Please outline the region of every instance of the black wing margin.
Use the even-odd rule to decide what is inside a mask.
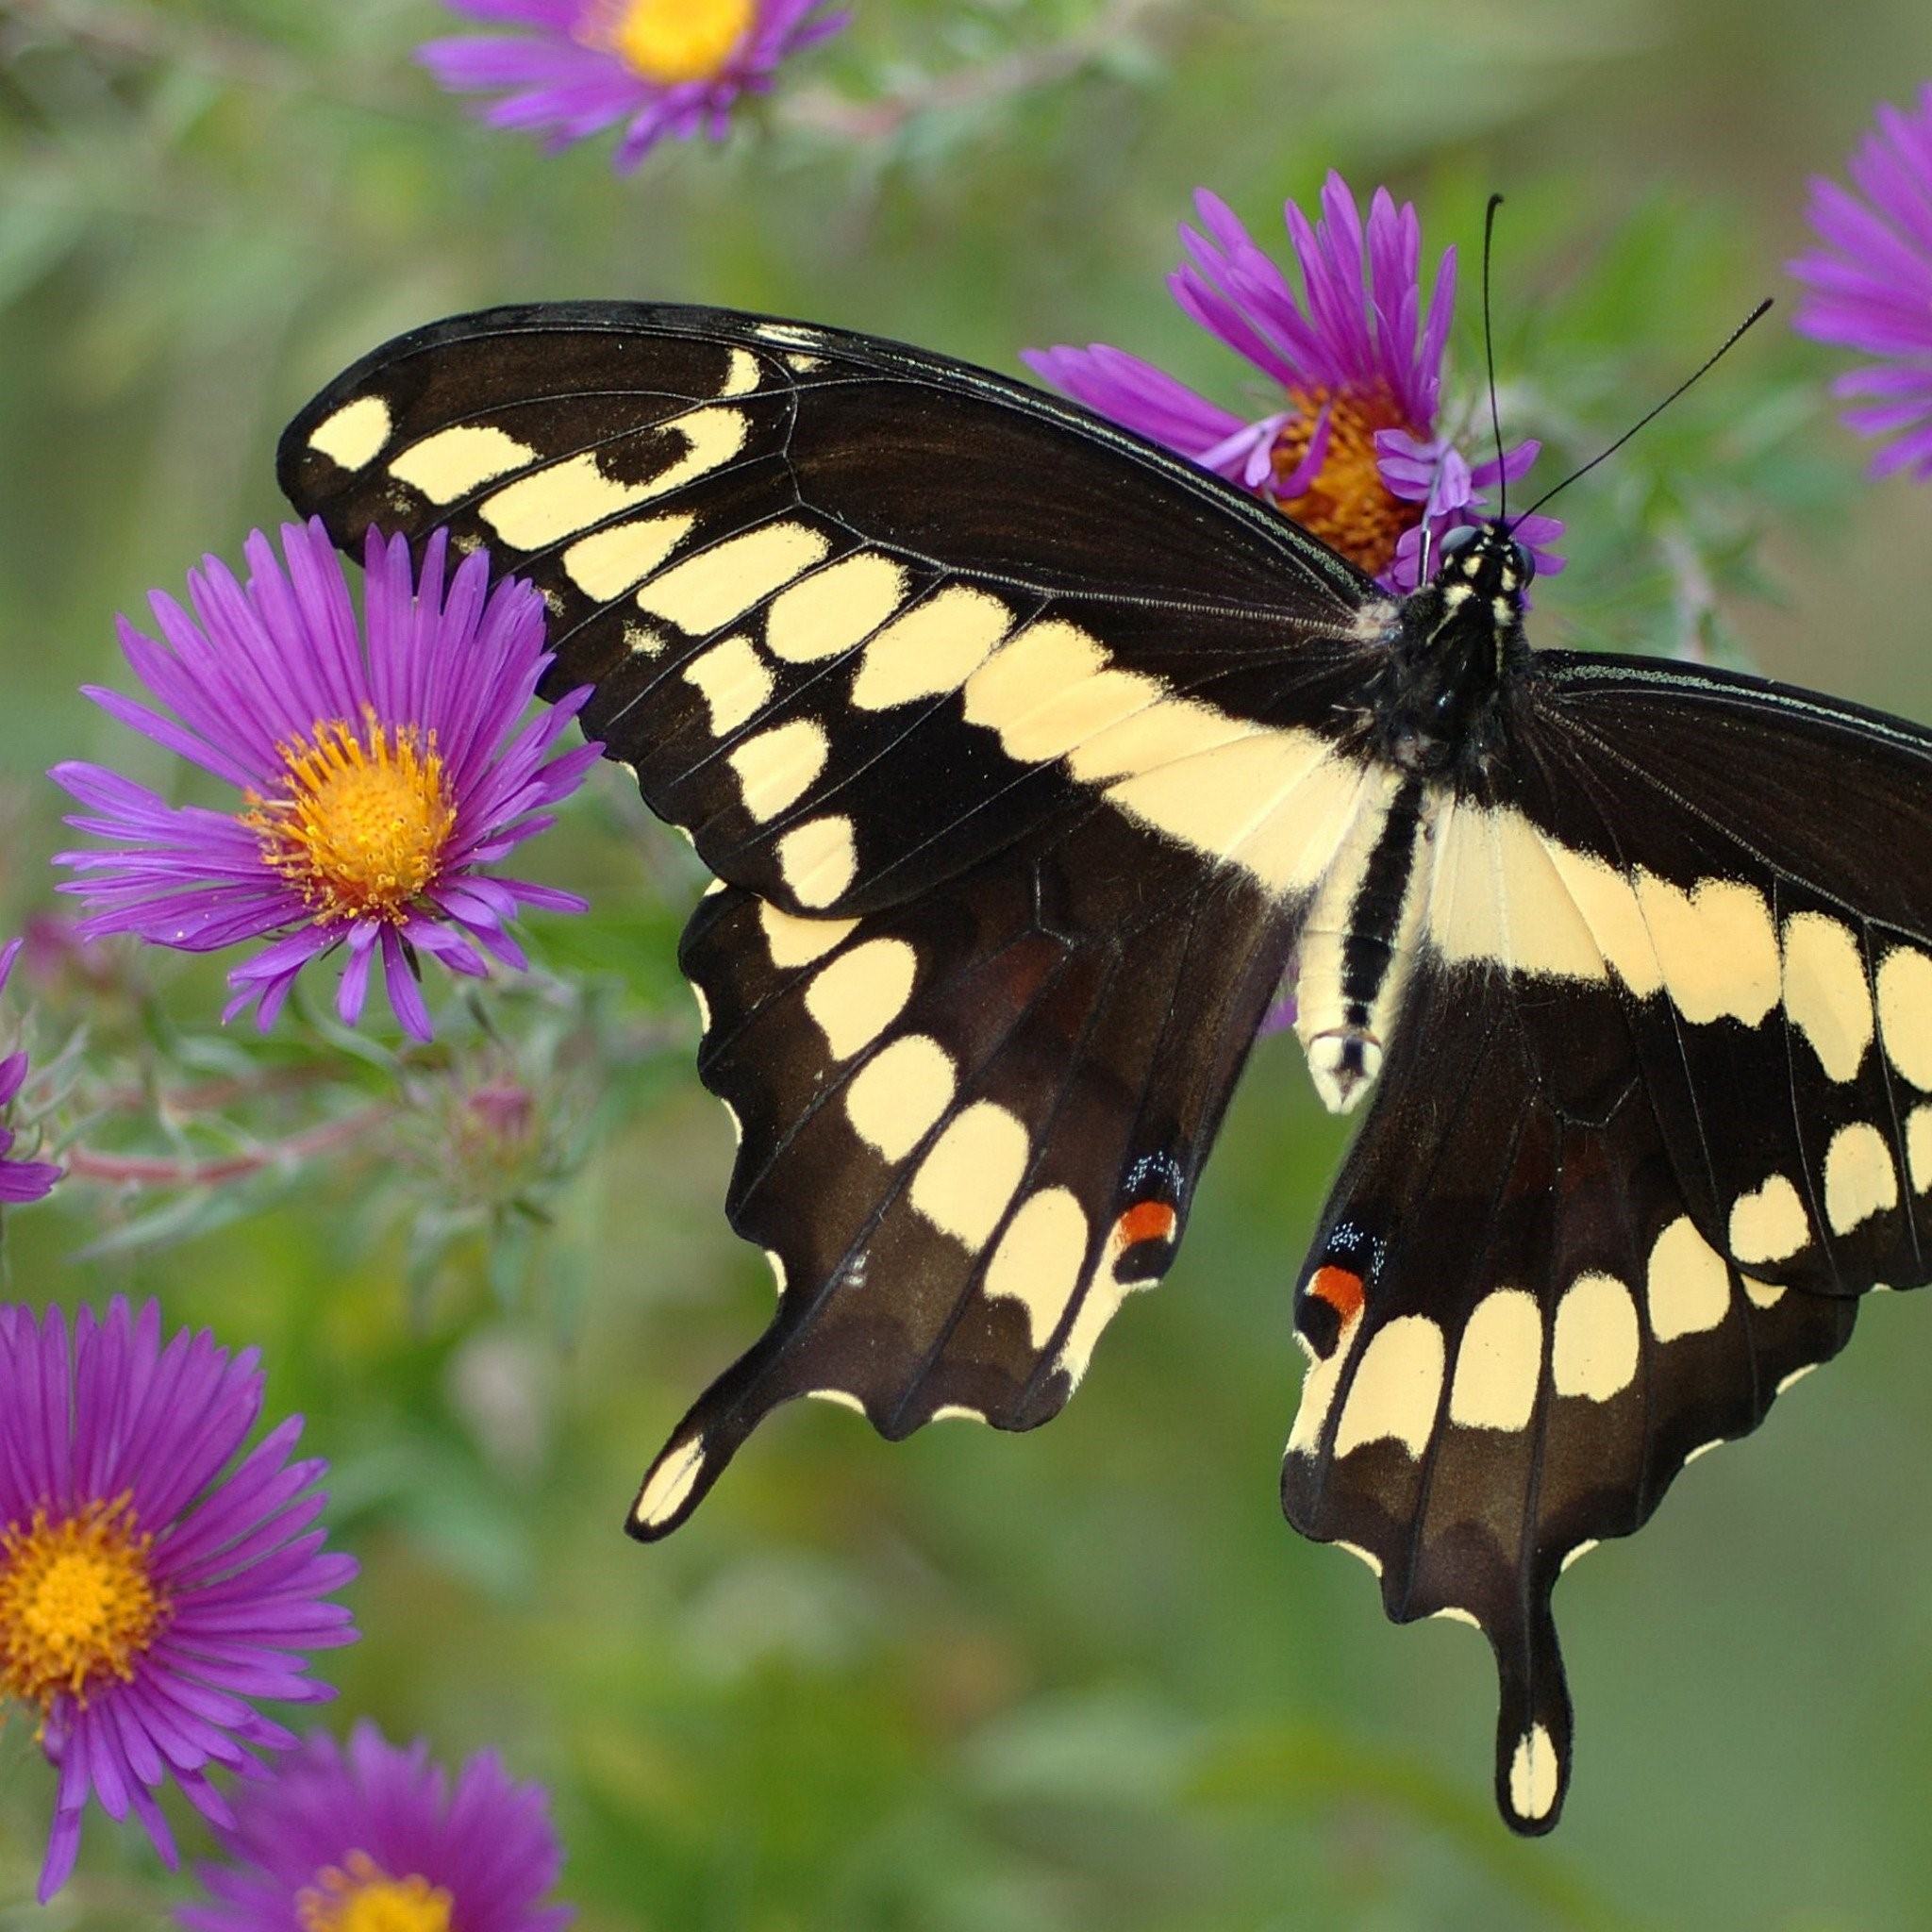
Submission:
[[[591,303],[499,309],[432,325],[375,350],[302,409],[281,441],[278,476],[292,503],[353,548],[372,525],[419,540],[436,526],[540,587],[551,612],[549,695],[592,684],[582,724],[634,772],[650,807],[688,831],[714,873],[795,913],[851,916],[902,902],[1052,821],[1095,781],[1137,774],[1141,748],[1079,761],[1077,748],[1111,728],[1172,757],[1180,710],[1194,730],[1325,721],[1329,708],[1283,683],[1355,658],[1376,588],[1345,561],[1234,488],[1075,408],[985,371],[861,336],[712,309]]]

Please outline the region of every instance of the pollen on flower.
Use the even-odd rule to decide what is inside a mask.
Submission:
[[[56,1697],[69,1693],[85,1704],[89,1688],[108,1677],[128,1680],[166,1614],[166,1603],[150,1577],[149,1556],[153,1538],[138,1533],[130,1500],[126,1495],[108,1503],[91,1503],[75,1514],[55,1522],[40,1507],[28,1524],[12,1524],[0,1533],[0,1687],[9,1696],[51,1709]]]
[[[348,1852],[341,1867],[330,1866],[318,1873],[314,1883],[296,1894],[296,1915],[304,1932],[450,1932],[454,1901],[451,1892],[418,1875],[391,1878],[364,1852],[358,1850]]]
[[[1289,392],[1294,407],[1271,453],[1271,466],[1277,481],[1290,479],[1304,464],[1325,410],[1327,444],[1319,471],[1295,496],[1275,496],[1284,512],[1372,575],[1381,575],[1393,562],[1401,536],[1423,519],[1424,504],[1403,500],[1389,489],[1380,470],[1374,437],[1381,430],[1411,427],[1392,393],[1387,389],[1293,390]]]
[[[242,821],[258,834],[266,861],[300,890],[313,913],[322,922],[375,918],[397,925],[438,876],[458,817],[432,732],[426,743],[414,725],[387,726],[366,710],[360,736],[341,720],[315,725],[311,740],[279,747],[288,770],[286,794],[276,799],[253,798]]]
[[[608,18],[592,31],[641,77],[664,86],[715,78],[723,70],[755,19],[756,0],[619,0],[614,7],[600,9]]]

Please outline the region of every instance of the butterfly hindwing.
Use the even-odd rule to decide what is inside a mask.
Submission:
[[[727,1203],[737,1231],[771,1251],[781,1291],[771,1331],[696,1404],[645,1479],[632,1526],[647,1537],[664,1534],[689,1513],[750,1429],[775,1405],[807,1393],[858,1406],[890,1438],[959,1411],[1005,1428],[1028,1428],[1057,1413],[1081,1377],[1099,1334],[1128,1291],[1153,1285],[1173,1261],[1215,1128],[1291,943],[1291,924],[1237,874],[1212,871],[1103,809],[1061,836],[1000,854],[944,891],[858,921],[799,920],[735,887],[708,894],[692,918],[682,958],[708,1014],[699,1070],[739,1122],[741,1139]]]
[[[1082,412],[991,374],[862,337],[702,309],[590,304],[493,311],[433,325],[380,349],[323,391],[284,436],[279,469],[290,497],[349,544],[372,525],[419,537],[437,526],[540,587],[552,612],[550,693],[592,684],[584,727],[635,772],[647,802],[688,832],[713,871],[795,913],[854,914],[905,899],[1045,824],[1097,783],[1131,781],[1265,721],[1326,714],[1291,691],[1283,650],[1333,666],[1355,658],[1359,612],[1374,588],[1328,550],[1197,471]]]
[[[1297,1332],[1311,1359],[1282,1478],[1286,1512],[1305,1534],[1350,1544],[1378,1572],[1386,1612],[1398,1622],[1441,1614],[1476,1623],[1494,1647],[1501,1685],[1496,1771],[1497,1802],[1519,1830],[1553,1826],[1567,1789],[1572,1719],[1549,1597],[1562,1567],[1598,1541],[1640,1528],[1679,1470],[1705,1448],[1755,1428],[1783,1385],[1844,1345],[1857,1303],[1748,1278],[1702,1237],[1690,1216],[1641,1065],[1625,1003],[1608,991],[1514,985],[1502,970],[1470,965],[1422,969],[1379,1097],[1333,1194],[1297,1299]]]

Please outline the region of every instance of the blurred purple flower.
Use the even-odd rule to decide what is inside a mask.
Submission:
[[[539,594],[515,578],[488,591],[488,555],[473,551],[444,588],[444,533],[429,537],[418,585],[404,541],[370,532],[366,549],[366,641],[359,640],[342,567],[319,522],[282,529],[286,571],[259,531],[249,538],[245,586],[213,557],[188,579],[193,615],[159,592],[150,599],[164,644],[120,621],[121,644],[136,675],[167,710],[95,687],[86,692],[113,717],[237,788],[241,810],[176,807],[102,766],[64,762],[50,774],[88,809],[67,823],[115,846],[62,853],[55,860],[81,875],[60,889],[87,897],[83,938],[130,931],[152,942],[199,952],[262,938],[272,942],[231,974],[227,1019],[253,1004],[266,1030],[307,963],[338,945],[346,955],[336,1007],[345,1024],[358,1024],[378,953],[391,1004],[406,1032],[425,1041],[433,1031],[415,974],[418,952],[471,977],[486,974],[485,952],[517,969],[527,964],[508,927],[524,906],[583,911],[578,896],[484,872],[542,828],[601,753],[594,742],[545,758],[590,692],[586,686],[518,728],[549,658]]]
[[[314,1701],[333,1693],[308,1676],[303,1652],[355,1640],[347,1609],[324,1599],[356,1574],[348,1556],[324,1553],[322,1460],[289,1461],[302,1424],[291,1417],[234,1462],[261,1411],[263,1379],[253,1349],[233,1357],[206,1333],[180,1331],[162,1348],[158,1307],[149,1302],[135,1317],[118,1297],[103,1321],[83,1307],[70,1333],[62,1314],[0,1305],[0,1690],[40,1708],[42,1746],[59,1775],[39,1898],[47,1901],[72,1872],[90,1794],[113,1820],[136,1815],[171,1867],[177,1855],[153,1792],[170,1778],[218,1826],[232,1821],[227,1805],[207,1779],[210,1767],[257,1768],[258,1751],[291,1748],[296,1737],[257,1712],[256,1700]]]
[[[356,1726],[345,1748],[318,1734],[272,1778],[237,1792],[235,1822],[221,1833],[233,1865],[203,1865],[199,1874],[212,1900],[177,1909],[176,1922],[192,1932],[555,1932],[573,1916],[568,1908],[540,1903],[557,1881],[562,1860],[540,1786],[513,1783],[496,1755],[483,1752],[465,1764],[453,1789],[421,1741],[406,1750],[390,1744],[366,1722]]]
[[[1874,475],[1904,470],[1919,480],[1932,480],[1932,82],[1924,86],[1916,112],[1880,106],[1877,131],[1867,136],[1851,157],[1849,168],[1857,194],[1822,176],[1812,180],[1809,220],[1824,247],[1790,262],[1790,271],[1810,290],[1792,324],[1800,333],[1881,358],[1837,377],[1832,389],[1839,396],[1873,398],[1844,412],[1845,425],[1866,435],[1897,437],[1872,460]]]
[[[774,71],[786,58],[839,32],[851,18],[845,9],[827,10],[827,0],[445,0],[453,10],[473,20],[510,23],[528,31],[511,35],[460,36],[429,42],[417,55],[445,90],[501,93],[483,116],[497,126],[547,131],[551,149],[570,145],[622,121],[626,126],[613,157],[617,172],[630,172],[660,138],[722,137],[741,95],[770,91]]]
[[[1419,221],[1411,204],[1397,208],[1385,188],[1376,190],[1364,225],[1354,193],[1333,172],[1323,188],[1321,217],[1312,225],[1291,201],[1284,212],[1304,287],[1300,295],[1224,203],[1204,189],[1195,197],[1205,233],[1181,225],[1187,259],[1168,281],[1181,308],[1279,387],[1284,406],[1251,421],[1215,405],[1161,370],[1104,344],[1022,352],[1035,373],[1085,405],[1257,492],[1395,591],[1416,588],[1423,528],[1436,543],[1450,530],[1491,515],[1485,492],[1526,474],[1541,446],[1532,441],[1473,466],[1440,425],[1441,366],[1454,305],[1456,253],[1445,249],[1424,316]],[[1563,567],[1550,547],[1563,527],[1554,517],[1524,518],[1515,531],[1547,575]]]
[[[0,1203],[21,1204],[43,1198],[62,1176],[64,1169],[50,1163],[15,1158],[10,1154],[16,1137],[11,1129],[0,1124]],[[0,1118],[9,1108],[25,1080],[29,1063],[26,1052],[18,1050],[0,1058]],[[0,948],[0,991],[4,991],[25,941],[17,938]]]

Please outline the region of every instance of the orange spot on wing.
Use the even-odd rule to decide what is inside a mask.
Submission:
[[[1308,1285],[1310,1292],[1322,1299],[1334,1308],[1344,1328],[1359,1315],[1364,1302],[1364,1286],[1361,1276],[1337,1266],[1327,1265],[1318,1269]]]
[[[1172,1238],[1177,1224],[1177,1216],[1173,1207],[1157,1201],[1143,1201],[1131,1207],[1121,1215],[1114,1227],[1113,1238],[1117,1246],[1124,1249],[1147,1241],[1165,1241]]]

